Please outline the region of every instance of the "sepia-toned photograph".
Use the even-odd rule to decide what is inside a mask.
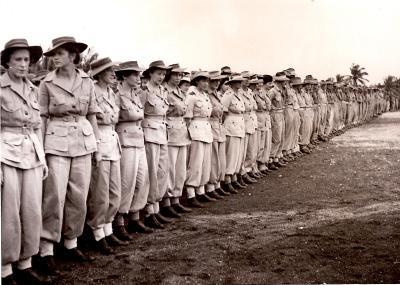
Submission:
[[[0,52],[1,61],[0,88],[1,271],[2,285],[69,284],[158,284],[162,285],[317,284],[400,284],[400,0],[80,0],[0,0],[1,17]]]

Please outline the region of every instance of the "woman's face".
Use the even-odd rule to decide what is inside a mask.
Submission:
[[[221,86],[221,91],[224,92],[230,87],[225,83]]]
[[[99,79],[99,81],[101,81],[107,84],[107,85],[114,84],[116,81],[116,77],[114,72],[112,68],[113,67],[110,67],[101,72],[98,77]]]
[[[156,69],[151,73],[150,74],[150,80],[153,84],[157,85],[161,85],[164,80],[166,74],[166,70],[160,69]]]
[[[209,88],[212,90],[216,90],[218,87],[220,83],[220,80],[210,80],[209,83]]]
[[[186,93],[188,90],[190,86],[190,83],[185,81],[185,82],[182,83],[180,87],[183,92]]]
[[[231,83],[231,87],[234,89],[240,89],[242,84],[240,81],[236,81]]]
[[[207,90],[208,86],[208,79],[206,78],[200,78],[199,80],[198,78],[196,85],[197,83],[197,87],[200,91],[204,91]]]
[[[8,64],[8,71],[14,75],[16,77],[21,78],[25,77],[28,73],[30,61],[30,55],[29,50],[25,49],[18,49],[11,54],[10,57]]]
[[[125,77],[124,76],[124,81],[131,87],[135,87],[139,86],[141,82],[140,79],[140,72],[134,71],[129,76]]]
[[[67,66],[71,64],[74,64],[74,60],[76,56],[76,54],[68,52],[67,50],[61,47],[55,50],[53,57],[53,61],[56,68],[59,68]]]
[[[183,73],[179,72],[172,72],[170,77],[169,82],[175,86],[177,86],[182,78],[183,77]]]

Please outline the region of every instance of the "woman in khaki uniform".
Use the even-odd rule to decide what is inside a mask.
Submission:
[[[162,84],[165,78],[166,71],[170,69],[163,61],[156,61],[151,63],[149,67],[145,72],[149,77],[149,80],[140,96],[144,109],[145,116],[143,122],[146,155],[148,164],[149,176],[148,182],[149,188],[149,194],[146,208],[147,214],[145,220],[145,224],[154,228],[164,228],[163,224],[172,222],[160,214],[159,203],[165,195],[167,189],[168,173],[168,165],[169,167],[168,156],[167,125],[166,116],[169,107],[168,98],[168,92]]]
[[[164,197],[161,212],[164,216],[172,218],[178,218],[182,216],[179,214],[191,212],[191,210],[181,205],[179,200],[182,196],[183,189],[186,178],[187,158],[187,153],[188,147],[191,143],[186,122],[183,116],[186,114],[187,108],[185,101],[186,96],[178,86],[182,78],[184,69],[180,68],[179,64],[175,64],[168,66],[172,69],[167,72],[164,85],[168,92],[168,99],[169,107],[167,113],[168,151],[169,164],[168,175],[168,185],[165,197]]]
[[[282,152],[284,140],[285,128],[285,123],[284,110],[283,112],[284,105],[283,88],[284,82],[288,81],[287,76],[278,74],[275,78],[275,85],[268,92],[268,96],[271,101],[271,128],[272,136],[271,157],[273,158],[273,162],[276,167],[284,167],[287,165],[279,158],[282,158]]]
[[[40,85],[40,109],[43,122],[42,126],[44,137],[44,145],[49,171],[49,175],[44,184],[43,203],[43,228],[41,238],[40,251],[44,269],[52,272],[54,268],[53,255],[53,243],[59,242],[63,236],[66,256],[77,261],[90,261],[94,259],[82,253],[77,247],[77,238],[82,234],[86,215],[86,202],[90,183],[92,159],[92,153],[96,152],[99,134],[97,126],[96,115],[99,111],[96,102],[95,90],[93,82],[88,75],[74,67],[80,60],[80,53],[86,49],[86,44],[76,42],[73,37],[61,37],[53,40],[53,47],[43,55],[53,58],[56,69],[48,74]],[[96,153],[96,162],[100,161],[100,153]]]
[[[264,161],[263,157],[263,153],[265,149],[266,136],[267,126],[267,118],[266,120],[267,112],[267,103],[265,99],[266,95],[263,89],[262,90],[263,80],[261,79],[253,79],[248,83],[250,84],[249,88],[252,89],[257,106],[256,112],[257,120],[257,154],[256,158],[257,164],[257,170],[261,172],[262,174],[266,175],[269,171],[267,166],[268,160]]]
[[[0,172],[1,186],[1,230],[2,284],[15,284],[12,263],[17,263],[18,277],[21,284],[28,284],[39,283],[43,281],[49,281],[32,270],[31,257],[39,252],[41,221],[42,181],[47,175],[47,168],[42,145],[41,124],[38,101],[38,90],[26,77],[30,63],[34,63],[38,61],[42,54],[41,46],[29,46],[25,39],[14,39],[7,42],[4,49],[1,53],[1,65],[6,68],[6,72],[0,77],[1,125],[1,168]]]
[[[118,121],[119,109],[116,94],[111,90],[111,85],[116,80],[113,68],[115,64],[110,58],[103,58],[92,62],[90,74],[95,81],[95,91],[96,101],[100,111],[96,116],[100,135],[97,153],[100,153],[100,161],[92,167],[92,177],[90,185],[87,203],[88,211],[86,222],[92,230],[96,247],[102,254],[110,254],[114,252],[110,245],[116,246],[126,244],[113,235],[112,223],[120,205],[121,193],[121,177],[120,168],[121,148],[119,142],[117,133],[115,131],[115,126]]]
[[[219,71],[212,71],[208,73],[210,77],[208,89],[208,93],[212,106],[212,111],[210,119],[211,128],[213,133],[210,179],[206,187],[207,196],[217,199],[222,199],[222,196],[230,195],[229,193],[224,191],[221,187],[221,182],[224,182],[226,163],[226,155],[225,151],[226,139],[226,133],[223,122],[224,107],[222,103],[222,94],[217,90],[220,84],[221,79],[228,77],[221,75]]]
[[[116,71],[117,78],[121,81],[117,94],[119,99],[119,105],[120,109],[118,122],[116,128],[120,141],[122,150],[121,165],[121,202],[116,216],[114,222],[114,228],[118,238],[125,241],[129,241],[133,238],[126,232],[125,217],[127,215],[129,233],[137,232],[148,233],[153,232],[140,221],[139,211],[143,209],[146,205],[149,191],[148,169],[144,141],[144,133],[141,125],[143,121],[144,115],[143,105],[141,101],[141,97],[144,92],[140,87],[140,73],[142,70],[136,61],[129,61],[120,64],[118,71]]]
[[[257,118],[255,110],[257,109],[257,104],[254,98],[253,93],[249,86],[250,73],[246,71],[247,72],[242,72],[242,76],[244,79],[241,86],[240,93],[244,102],[245,106],[244,120],[245,120],[245,134],[244,146],[243,161],[241,169],[240,174],[238,178],[239,183],[244,184],[249,184],[257,182],[256,178],[262,178],[253,172],[253,168],[256,161],[257,150],[258,146],[257,133]]]
[[[213,136],[212,130],[209,121],[212,111],[212,104],[206,93],[208,86],[208,82],[209,76],[207,72],[196,72],[192,78],[191,83],[193,86],[189,90],[186,98],[186,102],[188,109],[186,117],[190,119],[188,129],[192,141],[189,150],[187,177],[185,184],[187,190],[188,198],[187,202],[190,207],[203,207],[199,202],[210,202],[216,200],[208,196],[205,192],[205,186],[209,181],[211,169],[211,159]]]
[[[224,106],[224,110],[225,114],[224,119],[224,126],[226,130],[226,168],[223,186],[223,190],[232,194],[236,194],[239,192],[234,188],[241,189],[245,187],[237,182],[237,175],[239,175],[242,163],[244,147],[245,129],[244,116],[245,108],[243,99],[239,92],[243,78],[240,76],[234,76],[225,83],[230,86],[225,92],[222,98],[222,102]]]

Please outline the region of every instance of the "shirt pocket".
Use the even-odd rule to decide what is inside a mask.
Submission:
[[[95,136],[94,135],[92,126],[87,122],[88,123],[83,124],[82,127],[82,131],[84,138],[85,147],[87,151],[96,151],[97,148]]]
[[[19,163],[20,162],[22,161],[22,143],[24,138],[19,135],[14,135],[2,134],[3,138],[2,137],[1,152],[2,159],[4,159]]]
[[[68,151],[68,126],[51,125],[47,128],[45,138],[45,150],[55,150],[64,152]]]
[[[15,112],[21,109],[22,106],[21,105],[18,101],[14,100],[11,98],[7,98],[6,96],[2,96],[1,101],[1,108],[7,112]]]

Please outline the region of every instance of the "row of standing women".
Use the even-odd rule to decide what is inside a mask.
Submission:
[[[378,94],[369,90],[355,102],[349,86],[334,92],[333,82],[323,82],[322,87],[310,75],[303,81],[290,69],[270,77],[256,78],[248,72],[233,75],[227,66],[220,72],[195,72],[191,78],[182,78],[185,71],[177,64],[167,66],[161,61],[152,62],[145,71],[134,60],[117,65],[108,58],[97,59],[91,66],[90,77],[75,67],[87,45],[76,41],[71,37],[60,37],[52,41],[52,47],[43,55],[52,59],[56,68],[44,77],[37,89],[26,77],[29,65],[38,61],[43,54],[40,46],[29,46],[25,39],[15,39],[8,42],[1,54],[1,65],[7,69],[1,80],[1,126],[2,280],[4,284],[15,284],[15,279],[22,284],[49,283],[59,272],[54,260],[54,245],[62,242],[63,256],[76,261],[90,261],[94,258],[78,249],[78,239],[82,234],[86,223],[90,230],[95,248],[104,254],[112,254],[117,246],[127,245],[133,238],[132,233],[151,233],[196,208],[202,208],[204,204],[234,194],[290,161],[312,150],[318,139],[323,140],[348,126],[360,123],[383,111],[383,103]],[[32,269],[32,256],[39,254],[39,273]],[[182,197],[184,188],[187,195],[184,206]]]

